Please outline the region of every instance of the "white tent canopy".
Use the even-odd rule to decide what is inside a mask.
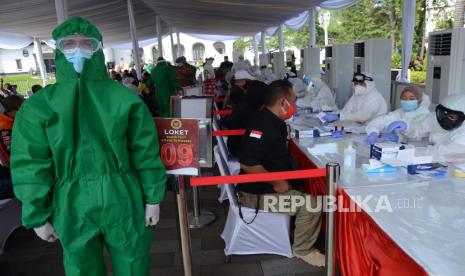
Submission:
[[[160,15],[162,24],[162,34],[169,34],[169,26],[175,27],[177,31],[188,33],[218,35],[240,36],[251,35],[261,30],[269,28],[267,34],[276,34],[277,26],[283,23],[291,29],[299,29],[304,25],[308,17],[308,9],[315,6],[322,6],[328,8],[341,8],[354,4],[358,0],[290,0],[286,1],[276,0],[242,0],[238,1],[222,0],[134,0],[134,9],[138,40],[146,40],[156,36],[156,24],[155,15]],[[2,0],[2,8],[0,14],[0,48],[21,48],[35,37],[45,40],[51,39],[51,31],[57,26],[57,19],[54,0]],[[104,44],[113,45],[123,44],[131,41],[126,1],[120,0],[68,0],[68,16],[80,16],[86,18],[96,25],[102,33],[104,38]]]

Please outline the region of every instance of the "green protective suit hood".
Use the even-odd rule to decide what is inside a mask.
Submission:
[[[85,19],[78,17],[73,17],[59,25],[52,33],[52,37],[56,41],[67,36],[79,34],[94,38],[101,42],[102,42],[102,36],[95,26]],[[99,80],[110,79],[106,71],[104,54],[102,48],[100,50],[94,53],[91,59],[85,61],[83,70],[79,77],[89,80]],[[64,80],[79,78],[73,67],[72,64],[67,61],[63,53],[59,49],[55,50],[56,76],[58,82]]]
[[[60,51],[56,49],[57,82],[44,88],[27,100],[16,115],[12,140],[11,165],[14,193],[22,203],[22,219],[24,227],[35,228],[50,222],[55,229],[63,249],[66,275],[106,275],[102,246],[106,246],[112,258],[114,275],[149,275],[150,265],[151,229],[145,226],[144,204],[159,204],[165,195],[166,172],[159,156],[159,148],[154,121],[143,101],[130,90],[109,78],[105,68],[102,50],[95,52],[91,59],[86,60],[82,73],[78,75]],[[96,27],[84,19],[76,17],[64,22],[53,31],[54,40],[73,34],[81,34],[97,38],[101,41],[102,37]]]

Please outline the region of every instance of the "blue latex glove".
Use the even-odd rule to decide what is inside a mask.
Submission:
[[[367,144],[371,145],[376,143],[378,140],[378,134],[375,132],[371,132],[368,136],[366,140],[365,140]]]
[[[344,137],[345,133],[344,135],[344,131],[340,130],[338,131],[333,131],[332,136],[332,138],[339,138]]]
[[[401,133],[406,131],[408,126],[406,122],[399,120],[398,121],[392,122],[387,128],[387,132],[391,133],[394,132]]]
[[[324,119],[325,121],[330,123],[338,120],[339,119],[339,115],[337,114],[333,114],[329,113],[327,114],[323,117],[323,121]]]
[[[382,140],[385,141],[398,142],[399,140],[399,136],[393,133],[383,133],[382,136]]]

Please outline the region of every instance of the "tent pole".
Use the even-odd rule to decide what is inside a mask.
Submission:
[[[266,30],[264,29],[261,34],[262,51],[262,53],[264,56],[264,63],[267,64],[268,64],[269,60],[268,62],[267,52],[266,35]]]
[[[68,1],[66,0],[55,0],[55,4],[57,19],[57,23],[60,24],[66,20],[68,19]]]
[[[160,16],[157,15],[156,18],[156,25],[157,33],[158,47],[159,57],[163,57],[163,51],[162,34],[162,30]],[[154,59],[154,63],[156,62]]]
[[[278,31],[279,46],[279,50],[280,52],[284,52],[284,46],[283,29],[283,25],[280,25]]]
[[[141,66],[140,61],[139,44],[137,38],[136,28],[134,14],[133,4],[132,0],[127,0],[130,28],[130,32],[132,40],[133,50],[133,57],[135,64],[136,73],[139,80],[141,79]]]
[[[45,66],[43,56],[41,44],[41,41],[37,38],[35,37],[33,41],[34,43],[34,50],[36,54],[37,61],[41,77],[43,82],[43,86],[46,86],[47,84],[47,74],[45,70]]]
[[[174,44],[173,33],[173,29],[174,28],[170,27],[170,40],[171,44],[172,60],[174,64],[176,58],[176,56],[175,58],[176,54],[174,50]]]
[[[253,42],[254,58],[254,64],[257,65],[259,64],[259,49],[258,45],[259,43],[258,38],[258,34],[255,34],[253,37]]]
[[[400,79],[400,82],[407,83],[409,82],[408,73],[411,56],[413,45],[414,35],[416,3],[415,0],[404,0],[402,4],[402,67]]]
[[[176,32],[177,40],[177,57],[180,57],[182,53],[182,48],[180,42],[180,35],[179,31]]]
[[[315,19],[315,15],[316,11],[314,7],[312,7],[309,11],[309,21],[310,29],[310,48],[314,48],[316,45],[316,34]]]

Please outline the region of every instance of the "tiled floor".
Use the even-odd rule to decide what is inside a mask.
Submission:
[[[270,255],[238,256],[233,256],[230,263],[224,263],[224,241],[219,237],[224,225],[228,208],[228,202],[221,204],[217,201],[218,190],[215,186],[211,188],[201,188],[202,207],[213,212],[217,215],[216,221],[209,226],[202,229],[191,230],[193,269],[194,275],[203,276],[258,276],[262,275],[269,276],[285,276],[324,275],[324,269],[313,267],[299,260]],[[0,256],[0,276],[53,276],[64,275],[62,260],[62,252],[58,243],[50,243],[44,242],[37,238],[33,231],[21,228],[14,232],[7,243],[6,252]],[[153,231],[152,266],[151,275],[162,276],[183,276],[176,222],[176,205],[173,193],[168,192],[165,200],[161,207],[161,218],[160,222]],[[110,266],[110,260],[108,256],[108,266]]]

